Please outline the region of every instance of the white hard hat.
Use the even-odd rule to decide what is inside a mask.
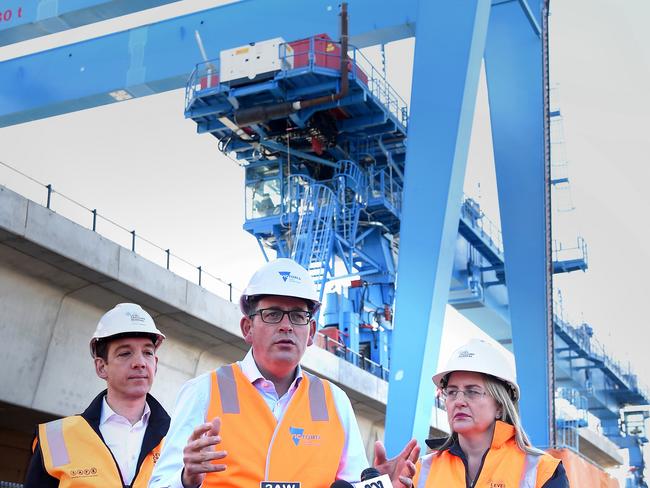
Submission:
[[[131,303],[120,303],[103,315],[100,320],[90,342],[91,355],[95,358],[95,347],[98,340],[117,335],[130,333],[139,334],[150,334],[157,337],[155,344],[156,349],[160,345],[165,337],[157,328],[152,318],[141,306]]]
[[[318,294],[313,281],[307,270],[292,259],[284,258],[279,258],[265,264],[254,273],[240,298],[240,308],[243,314],[248,314],[248,298],[263,295],[271,295],[301,298],[312,303],[312,312],[317,311],[320,306]]]
[[[520,395],[520,390],[516,380],[516,373],[514,365],[496,346],[484,340],[478,339],[472,339],[467,343],[454,351],[444,368],[432,377],[433,382],[439,387],[443,388],[442,381],[451,373],[457,371],[465,371],[476,372],[491,375],[503,381],[510,386],[514,401],[518,399]]]

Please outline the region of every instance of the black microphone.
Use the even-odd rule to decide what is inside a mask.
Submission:
[[[330,486],[330,488],[354,488],[353,485],[348,482],[344,480],[338,480],[334,481]]]
[[[372,467],[371,467],[364,469],[361,474],[360,480],[363,481],[369,480],[369,479],[381,476],[379,472],[376,468]]]
[[[361,481],[353,484],[353,488],[393,488],[389,475],[381,475],[379,471],[375,467],[370,467],[362,471],[361,476]]]

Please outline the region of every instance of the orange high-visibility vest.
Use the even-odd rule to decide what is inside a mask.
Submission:
[[[260,482],[300,482],[300,488],[327,488],[335,479],[344,447],[345,433],[337,412],[329,382],[305,372],[284,414],[278,422],[259,393],[242,372],[237,364],[222,366],[212,373],[211,397],[206,419],[210,421],[217,416],[221,418],[220,436],[222,440],[214,449],[227,451],[227,457],[216,462],[227,466],[226,471],[207,474],[202,488],[260,488]]]
[[[119,469],[109,449],[84,418],[77,415],[39,425],[39,440],[45,469],[53,477],[59,479],[59,488],[77,487],[90,488],[124,488]],[[131,488],[147,488],[148,483],[155,463],[159,457],[163,440],[144,459],[131,484]]]
[[[553,475],[560,461],[548,454],[534,455],[526,453],[517,446],[515,439],[515,430],[513,426],[504,422],[497,421],[491,446],[486,456],[474,488],[541,488]],[[466,471],[462,459],[446,450],[439,455],[435,452],[423,457],[417,464],[413,485],[417,488],[432,488],[436,487],[455,488],[466,488]]]

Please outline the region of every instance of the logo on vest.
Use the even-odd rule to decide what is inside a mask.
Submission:
[[[73,478],[92,477],[97,476],[98,471],[96,467],[93,467],[89,468],[84,468],[74,469],[69,472],[70,477]]]
[[[152,453],[152,460],[154,464],[156,464],[160,457],[160,452],[158,451],[156,451]]]
[[[316,445],[320,444],[321,436],[317,434],[311,434],[305,433],[303,428],[289,427],[292,440],[297,447],[302,443],[302,445]]]
[[[284,282],[290,281],[288,282],[292,283],[299,283],[301,282],[301,278],[299,276],[293,275],[288,271],[278,271],[278,273],[282,278]]]
[[[506,488],[506,483],[502,481],[491,481],[489,487],[492,488]]]
[[[260,488],[301,488],[301,482],[292,482],[272,481],[260,481]]]

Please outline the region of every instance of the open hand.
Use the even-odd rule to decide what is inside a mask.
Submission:
[[[395,457],[388,460],[385,448],[381,441],[377,441],[375,445],[375,453],[374,466],[380,473],[389,475],[392,483],[395,488],[402,487],[410,488],[413,483],[412,479],[416,471],[415,465],[420,453],[420,449],[415,439],[411,439],[406,445],[400,453]]]
[[[227,451],[218,451],[213,448],[222,441],[219,434],[221,421],[219,417],[215,417],[212,422],[202,424],[194,429],[183,451],[183,456],[184,468],[182,474],[182,483],[185,488],[194,488],[201,485],[207,473],[223,471],[227,468],[225,464],[217,464],[212,462],[223,458],[227,455]]]

